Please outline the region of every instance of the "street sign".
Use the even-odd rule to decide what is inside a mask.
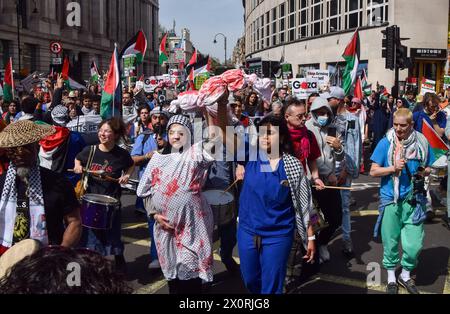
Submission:
[[[62,58],[52,58],[52,65],[61,65],[62,63]]]
[[[50,51],[55,54],[60,54],[62,50],[62,45],[58,42],[52,42],[50,45]]]

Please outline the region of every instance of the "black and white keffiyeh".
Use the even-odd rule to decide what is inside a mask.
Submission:
[[[12,163],[8,169],[0,201],[0,243],[2,246],[9,247],[13,246],[13,236],[17,205],[17,189],[16,185],[17,175],[17,169]],[[41,180],[40,170],[38,166],[36,166],[31,169],[29,181],[29,190],[28,188],[30,219],[30,238],[39,241],[44,245],[48,245],[48,237],[45,219],[44,201]]]
[[[306,250],[308,243],[308,238],[307,229],[314,213],[310,183],[304,172],[301,162],[293,156],[288,154],[284,154],[283,157],[284,164],[290,187],[293,204],[295,211],[296,227],[299,235]]]

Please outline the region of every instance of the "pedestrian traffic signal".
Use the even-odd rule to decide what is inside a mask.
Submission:
[[[395,48],[397,31],[397,26],[395,25],[388,27],[382,31],[384,37],[382,41],[382,57],[386,59],[385,68],[392,70],[396,69],[395,68]]]

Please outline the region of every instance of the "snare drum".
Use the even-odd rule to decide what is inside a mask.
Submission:
[[[127,190],[132,192],[136,192],[137,190],[138,185],[139,185],[139,180],[129,179],[127,184],[121,185],[122,189]]]
[[[432,169],[430,176],[435,179],[439,179],[444,177],[447,175],[448,169],[448,165],[447,156],[445,155],[443,156],[442,156],[434,162],[432,166],[431,167],[431,171]]]
[[[214,220],[214,225],[224,225],[230,222],[235,216],[235,204],[233,195],[231,193],[220,190],[207,190],[203,192],[203,193],[213,212]]]
[[[81,212],[82,225],[88,228],[95,229],[100,229],[104,230],[112,228],[112,223],[115,212],[119,205],[119,201],[116,199],[108,196],[95,194],[85,194],[82,198],[82,204],[80,214]]]

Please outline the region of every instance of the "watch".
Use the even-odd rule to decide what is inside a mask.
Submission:
[[[308,241],[311,241],[316,240],[316,236],[314,235],[309,237],[308,236]]]

